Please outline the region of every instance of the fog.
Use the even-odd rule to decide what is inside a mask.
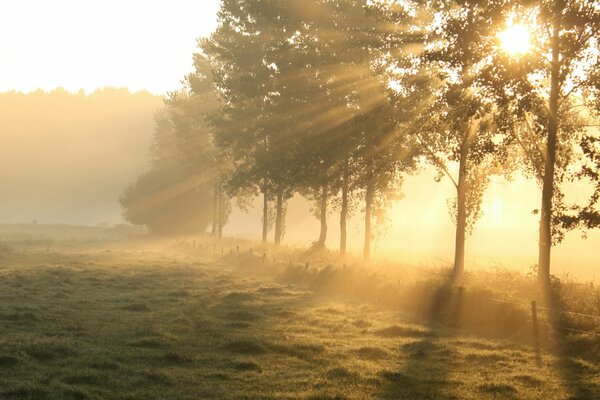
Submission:
[[[455,226],[451,219],[446,205],[447,199],[452,198],[454,189],[448,181],[434,182],[434,171],[428,170],[416,176],[407,177],[402,189],[405,198],[393,203],[387,215],[387,223],[382,226],[375,226],[374,246],[374,260],[396,262],[402,266],[437,268],[451,266],[453,262]],[[485,270],[496,269],[530,273],[537,262],[537,246],[539,235],[539,216],[531,212],[539,207],[538,201],[540,188],[534,180],[519,177],[511,182],[497,178],[483,199],[484,216],[476,224],[472,236],[467,239],[466,262],[470,270]],[[597,250],[600,234],[596,231],[589,231],[585,240],[580,231],[568,232],[565,240],[553,249],[553,269],[557,276],[597,281],[600,277],[597,267],[600,263],[600,254]],[[319,220],[309,215],[309,206],[301,196],[297,195],[289,202],[284,243],[309,246],[318,238]],[[227,235],[257,240],[260,234],[260,202],[257,198],[250,212],[235,211],[225,229]],[[359,206],[348,225],[348,251],[359,258],[362,254],[364,227],[362,210]],[[328,221],[329,228],[327,246],[331,249],[339,248],[339,213],[331,212]]]
[[[82,92],[72,94],[62,90],[48,92],[39,91],[28,94],[13,92],[0,94],[0,119],[2,126],[0,133],[0,221],[11,223],[27,222],[81,224],[122,223],[120,207],[117,200],[127,186],[148,167],[148,152],[154,126],[153,116],[162,103],[162,98],[145,92],[131,93],[125,89],[103,89],[88,95]]]
[[[144,92],[132,93],[124,89],[103,89],[90,94],[61,91],[24,93],[11,92],[0,95],[0,116],[3,126],[0,143],[0,223],[59,223],[80,225],[113,224],[124,223],[118,199],[129,185],[148,168],[150,161],[149,151],[155,126],[154,115],[162,105],[162,98]],[[387,222],[382,225],[375,224],[374,259],[393,260],[412,265],[446,266],[451,264],[454,247],[454,228],[446,203],[453,195],[453,188],[447,179],[437,183],[430,168],[415,176],[408,176],[402,186],[403,199],[393,203],[386,215]],[[540,189],[535,181],[518,177],[510,183],[500,177],[494,179],[483,201],[483,216],[468,239],[467,262],[472,268],[505,268],[527,271],[537,262],[538,218],[531,211],[537,208]],[[598,279],[596,267],[600,261],[595,245],[600,236],[593,231],[585,241],[579,232],[570,232],[563,243],[554,249],[554,266],[557,274],[568,274],[585,279]],[[297,194],[288,205],[284,244],[308,246],[318,238],[319,220],[310,215],[308,202]],[[235,208],[224,231],[226,235],[251,239],[259,239],[261,222],[260,201],[257,197],[247,213]],[[351,253],[360,255],[363,237],[362,209],[358,206],[349,222],[348,248]],[[328,216],[329,233],[327,247],[335,250],[339,245],[339,215],[333,209]]]

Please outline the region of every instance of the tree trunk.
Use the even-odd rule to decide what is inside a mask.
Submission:
[[[367,184],[365,198],[365,223],[364,242],[363,255],[364,261],[369,261],[370,257],[372,231],[371,233],[371,224],[372,204],[374,196],[374,184],[371,178]]]
[[[321,188],[321,194],[320,217],[320,235],[316,245],[317,248],[324,248],[326,240],[327,234],[327,214],[328,192],[328,183],[324,183]]]
[[[549,119],[547,144],[544,173],[543,177],[542,200],[540,220],[539,243],[538,270],[538,278],[541,284],[548,284],[550,275],[550,264],[552,241],[552,201],[554,189],[554,176],[556,152],[558,124],[558,111],[560,60],[560,40],[559,35],[561,23],[560,18],[560,8],[557,2],[553,25],[552,48],[551,85],[549,107]]]
[[[215,182],[214,186],[213,197],[213,201],[212,222],[212,235],[215,236],[217,232],[218,216],[218,182]]]
[[[224,198],[223,188],[221,184],[219,184],[218,196],[219,200],[219,205],[218,226],[218,237],[222,239],[223,233],[223,229],[225,216],[224,203],[225,199]]]
[[[453,280],[458,280],[462,279],[464,272],[465,253],[466,227],[467,214],[466,203],[466,194],[467,164],[467,160],[469,153],[470,140],[473,133],[471,131],[472,127],[470,127],[465,134],[461,144],[459,166],[459,171],[457,187],[457,206],[456,223],[455,246],[454,263],[452,276]]]
[[[347,235],[347,226],[348,204],[349,177],[348,174],[348,161],[349,160],[345,159],[343,169],[342,196],[342,201],[340,215],[340,255],[346,255]]]
[[[268,193],[266,188],[264,189],[263,190],[263,214],[262,237],[262,241],[263,243],[267,243],[268,226]]]
[[[275,232],[275,236],[274,241],[275,245],[280,245],[282,237],[283,229],[283,192],[280,188],[277,193],[276,198],[276,209]]]

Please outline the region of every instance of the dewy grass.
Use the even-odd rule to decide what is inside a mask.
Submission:
[[[484,337],[425,318],[420,321],[389,306],[382,307],[355,298],[335,297],[292,283],[279,283],[263,271],[252,275],[252,265],[244,265],[242,273],[229,256],[218,260],[209,255],[170,252],[163,247],[160,252],[152,249],[102,251],[78,248],[75,252],[58,253],[43,264],[35,251],[21,251],[16,263],[9,262],[17,250],[0,262],[0,399],[243,399],[507,399],[516,398],[537,399],[600,398],[600,369],[597,362],[543,349],[541,365],[529,343],[502,338]],[[323,288],[324,278],[315,280]]]

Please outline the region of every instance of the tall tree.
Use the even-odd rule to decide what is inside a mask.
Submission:
[[[184,92],[179,96],[172,95],[168,104],[176,113],[175,126],[182,154],[190,154],[192,149],[203,152],[203,156],[195,156],[184,158],[185,162],[211,184],[213,191],[212,234],[221,238],[223,232],[223,228],[227,221],[232,208],[229,194],[226,191],[226,184],[232,172],[233,167],[228,153],[224,151],[217,145],[213,121],[218,116],[222,102],[220,94],[215,84],[213,72],[214,60],[201,53],[196,53],[194,57],[194,72],[186,76]]]
[[[372,228],[373,216],[379,216],[378,221],[383,222],[385,215],[385,211],[393,200],[398,200],[401,196],[400,189],[404,174],[411,173],[416,170],[416,161],[419,154],[416,139],[411,132],[403,128],[399,123],[398,118],[400,111],[388,100],[367,112],[356,117],[354,122],[357,147],[354,156],[357,172],[353,184],[362,191],[364,203],[364,237],[363,256],[366,262],[370,259],[373,232]]]
[[[291,9],[294,3],[277,0],[252,1],[248,0],[229,0],[222,3],[217,30],[210,39],[201,43],[201,50],[216,61],[215,83],[224,101],[220,115],[215,121],[218,145],[230,154],[235,164],[235,170],[228,183],[230,190],[259,190],[263,197],[263,241],[266,241],[269,224],[269,203],[275,200],[275,241],[279,242],[283,234],[285,203],[293,192],[294,176],[298,170],[292,161],[298,142],[292,133],[299,128],[294,121],[293,105],[297,101],[290,89],[301,87],[302,81],[289,72],[295,67],[291,49],[298,46],[293,39],[298,26],[298,21]]]
[[[494,65],[488,69],[488,81],[496,84],[500,97],[512,100],[515,111],[524,119],[530,133],[541,149],[542,166],[537,174],[541,182],[542,192],[539,233],[538,278],[543,285],[549,283],[550,273],[551,247],[562,239],[564,231],[593,216],[584,207],[577,215],[578,206],[571,207],[565,204],[560,183],[587,175],[580,167],[581,163],[571,156],[581,151],[585,155],[588,132],[581,120],[589,118],[588,108],[593,106],[593,100],[599,83],[593,78],[597,72],[600,35],[600,8],[597,1],[561,0],[522,1],[513,6],[506,18],[510,23],[519,22],[529,26],[532,44],[528,53],[516,57],[510,54],[494,53]],[[500,76],[502,84],[497,84]]]
[[[386,102],[385,92],[382,88],[380,65],[385,54],[396,52],[401,43],[390,40],[400,37],[394,33],[407,28],[403,25],[410,19],[410,11],[402,7],[385,7],[380,4],[364,0],[313,0],[310,7],[301,13],[302,22],[296,34],[298,68],[302,71],[303,87],[308,89],[298,107],[302,114],[305,143],[298,155],[301,159],[310,160],[300,180],[303,191],[314,204],[314,211],[321,224],[319,238],[315,243],[315,247],[324,247],[328,230],[327,219],[329,203],[341,192],[340,205],[340,251],[344,254],[346,245],[346,221],[351,204],[350,181],[354,176],[350,163],[357,146],[362,144],[351,134],[354,118],[368,113]]]
[[[497,170],[498,163],[507,156],[506,145],[510,140],[492,123],[496,111],[486,87],[480,84],[482,70],[490,64],[490,57],[498,27],[510,2],[502,0],[462,1],[429,1],[429,16],[431,20],[428,26],[427,48],[418,60],[418,67],[426,70],[431,78],[435,97],[432,108],[426,108],[419,131],[420,141],[428,158],[439,170],[439,178],[446,174],[456,188],[456,197],[451,203],[451,214],[456,224],[455,247],[453,271],[453,279],[460,279],[464,272],[466,236],[479,216],[481,199],[489,180],[490,174]],[[449,163],[456,163],[458,168],[457,176],[453,176]]]

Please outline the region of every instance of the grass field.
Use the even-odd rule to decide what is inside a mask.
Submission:
[[[421,321],[392,309],[346,298],[318,295],[307,288],[280,282],[276,274],[258,273],[209,252],[186,253],[137,244],[129,249],[107,243],[91,246],[88,242],[47,249],[35,240],[30,248],[5,249],[0,262],[0,398],[13,399],[600,399],[600,366],[592,361],[543,353],[539,363],[531,346],[515,341],[485,338]]]

